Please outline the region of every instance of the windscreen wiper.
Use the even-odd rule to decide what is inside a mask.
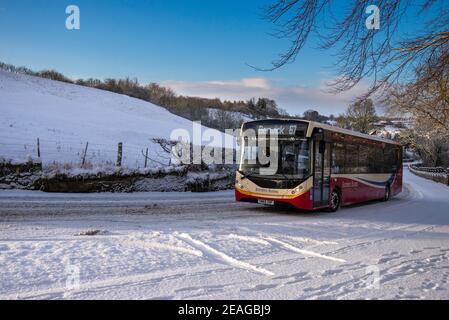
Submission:
[[[247,173],[243,173],[242,171],[238,171],[240,172],[242,176],[241,175],[241,180],[242,180],[249,177],[253,175],[254,173],[251,172]]]

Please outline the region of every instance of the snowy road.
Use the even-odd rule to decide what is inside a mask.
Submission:
[[[47,194],[38,192],[0,191],[0,298],[47,299],[73,298],[78,299],[128,298],[135,299],[282,299],[335,299],[374,298],[449,299],[449,187],[414,176],[405,170],[406,187],[403,193],[387,203],[377,202],[345,208],[335,213],[298,213],[250,204],[235,203],[231,191],[202,194],[178,193],[92,194],[85,195]],[[105,230],[103,234],[92,236],[80,236],[75,234],[91,229]]]

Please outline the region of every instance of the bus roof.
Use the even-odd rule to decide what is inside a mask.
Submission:
[[[320,128],[326,130],[340,133],[367,139],[374,140],[390,144],[401,145],[401,144],[393,140],[388,139],[377,136],[366,134],[351,130],[341,128],[318,122],[311,121],[307,120],[295,119],[275,118],[273,119],[267,119],[250,121],[243,123],[246,124],[246,123],[261,122],[259,123],[269,122],[273,120],[279,121],[298,122],[307,123],[309,124],[307,133],[307,137],[311,137],[312,132],[316,128]]]

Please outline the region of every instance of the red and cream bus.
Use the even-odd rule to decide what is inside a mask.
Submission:
[[[236,174],[235,189],[235,200],[272,205],[277,204],[289,204],[299,209],[312,210],[327,208],[331,211],[336,211],[342,205],[348,205],[378,199],[388,200],[402,191],[402,147],[397,142],[315,122],[299,120],[283,120],[272,119],[247,122],[242,125],[240,141],[241,151],[239,169]],[[267,174],[267,164],[258,162],[257,152],[274,159],[277,163],[274,171]],[[275,139],[277,147],[273,149],[270,139]],[[263,144],[261,139],[266,139]]]

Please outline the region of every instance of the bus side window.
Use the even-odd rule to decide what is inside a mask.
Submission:
[[[394,147],[393,152],[394,152],[394,156],[393,169],[392,167],[394,173],[395,172],[398,170],[400,163],[400,149],[398,147]]]
[[[375,146],[374,148],[373,146],[371,150],[372,154],[372,169],[373,167],[372,173],[382,173],[384,169],[383,166],[383,161],[384,163],[383,156],[383,150],[381,147]]]
[[[390,146],[387,146],[384,150],[384,172],[387,173],[391,173],[395,171],[396,167],[396,163],[395,148]]]
[[[376,154],[375,152],[376,150],[374,146],[369,146],[368,161],[368,173],[376,173],[376,165],[375,160]]]
[[[358,169],[358,173],[369,173],[370,170],[369,165],[370,162],[369,161],[370,147],[361,145],[360,147],[359,145],[359,154]]]
[[[345,173],[354,174],[352,173],[357,173],[358,169],[358,145],[346,144],[345,165]]]
[[[343,174],[344,172],[345,151],[344,145],[341,143],[335,143],[333,144],[332,153],[332,172],[335,174]]]

